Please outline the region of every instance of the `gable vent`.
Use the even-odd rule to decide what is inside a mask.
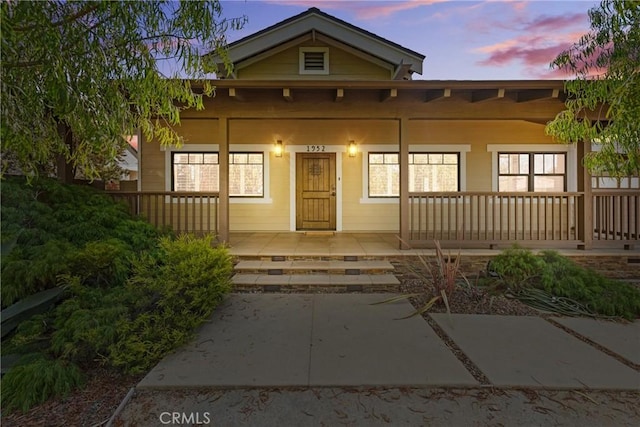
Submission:
[[[299,68],[300,74],[329,74],[329,49],[326,47],[305,47],[300,49],[300,66]]]
[[[324,58],[325,52],[304,52],[304,70],[324,70]]]

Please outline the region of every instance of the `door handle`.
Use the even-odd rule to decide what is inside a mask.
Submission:
[[[331,185],[331,194],[329,195],[333,196],[336,196],[336,188],[334,184],[332,187]]]

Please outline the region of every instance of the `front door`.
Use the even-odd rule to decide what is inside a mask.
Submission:
[[[336,153],[297,153],[296,162],[296,229],[301,230],[335,230],[336,226]]]

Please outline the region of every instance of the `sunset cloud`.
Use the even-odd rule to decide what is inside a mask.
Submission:
[[[567,76],[566,71],[550,69],[550,63],[563,51],[571,47],[584,33],[588,26],[588,18],[586,13],[572,13],[559,15],[540,14],[532,17],[525,14],[518,14],[518,16],[506,17],[497,22],[484,22],[481,27],[486,32],[497,35],[504,34],[501,41],[475,48],[474,52],[484,54],[484,58],[477,61],[476,64],[483,67],[500,67],[517,65],[522,67],[525,74],[538,78],[562,78]]]
[[[356,1],[334,0],[320,0],[311,2],[307,0],[283,0],[276,2],[280,5],[316,7],[322,10],[344,10],[353,13],[357,19],[364,20],[370,20],[378,18],[391,16],[396,13],[434,4],[447,2],[450,0],[420,0],[386,1],[382,2],[372,1]]]

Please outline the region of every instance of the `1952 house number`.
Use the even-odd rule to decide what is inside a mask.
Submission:
[[[306,151],[309,152],[325,152],[325,145],[307,145],[306,147]]]

